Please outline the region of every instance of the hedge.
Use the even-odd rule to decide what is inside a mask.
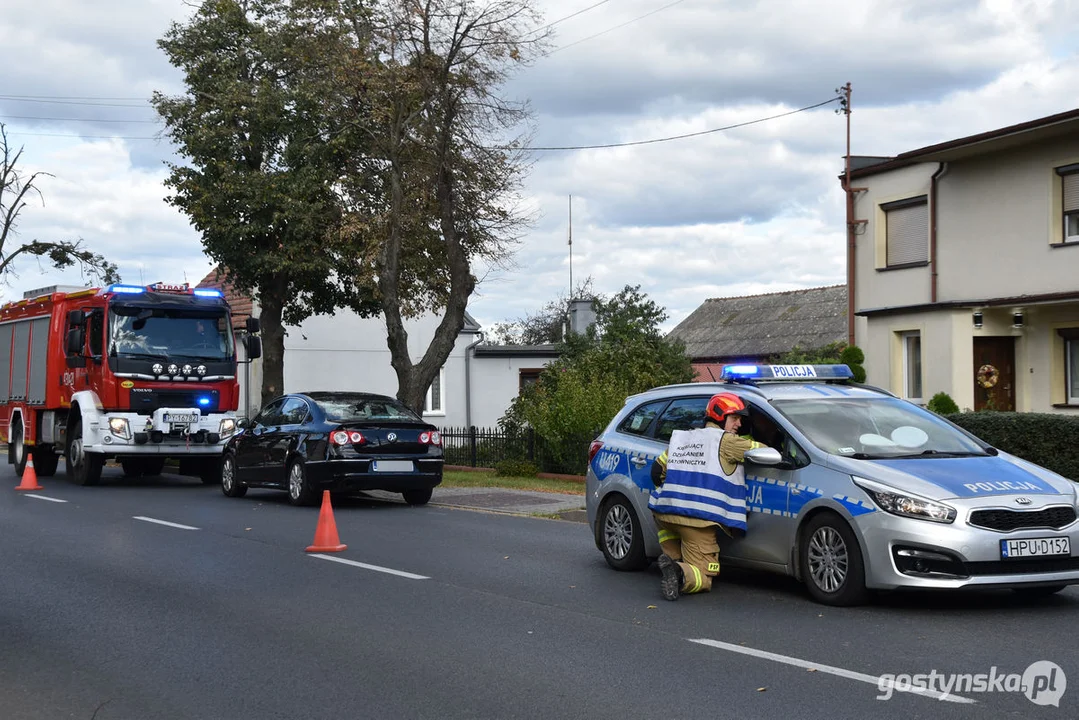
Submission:
[[[945,415],[948,419],[996,448],[1044,467],[1079,483],[1079,417],[1045,413],[1026,413],[995,411],[981,411]]]

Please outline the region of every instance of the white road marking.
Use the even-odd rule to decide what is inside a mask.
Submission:
[[[54,498],[40,495],[27,493],[23,496],[58,503],[66,503],[69,501],[62,499]]]
[[[342,558],[335,557],[323,554],[315,553],[310,556],[314,557],[366,569],[385,573],[416,580],[430,579],[429,577],[406,572],[359,562]]]
[[[870,675],[761,650],[714,640],[701,638],[702,639],[687,639],[691,642],[765,659],[826,673],[849,679],[856,680],[879,686],[881,677]],[[974,699],[926,688],[912,687],[908,690],[902,691],[951,702],[970,704],[978,703]],[[893,687],[895,692],[901,692],[900,687]]]
[[[142,516],[134,516],[133,519],[162,525],[185,530],[198,530],[199,528],[156,519]]]

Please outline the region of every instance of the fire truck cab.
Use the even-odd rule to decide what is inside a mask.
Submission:
[[[63,455],[68,476],[79,485],[97,485],[107,459],[117,458],[128,476],[160,474],[168,458],[179,459],[179,474],[197,475],[206,483],[218,482],[223,445],[237,430],[236,410],[238,403],[237,356],[229,307],[221,291],[160,283],[146,286],[120,284],[65,292],[55,287],[27,293],[29,297],[0,307],[0,434],[8,445],[8,459],[20,475],[31,455],[38,476],[53,476]],[[250,318],[243,339],[248,360],[261,356],[258,319]]]

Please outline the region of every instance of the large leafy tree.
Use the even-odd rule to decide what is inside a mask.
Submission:
[[[19,240],[18,226],[20,217],[30,201],[43,199],[37,184],[38,179],[49,174],[41,172],[26,173],[19,165],[22,158],[23,148],[14,149],[9,143],[5,124],[0,123],[0,279],[14,273],[15,261],[21,257],[34,257],[48,261],[54,268],[63,269],[78,266],[83,273],[103,283],[110,283],[120,280],[116,265],[108,261],[105,257],[86,248],[81,238],[76,240],[44,240],[34,239],[23,242]]]
[[[185,212],[201,235],[204,248],[238,290],[251,292],[260,304],[264,343],[263,402],[282,392],[285,324],[295,324],[315,313],[327,313],[344,306],[366,315],[378,310],[371,294],[358,284],[360,257],[340,232],[342,215],[336,188],[344,167],[345,154],[360,148],[354,134],[324,114],[327,76],[320,55],[346,42],[350,31],[341,25],[338,3],[321,0],[207,0],[186,23],[174,23],[158,43],[172,64],[184,71],[185,93],[176,97],[155,92],[153,101],[184,161],[169,165],[170,202]]]
[[[586,334],[570,334],[563,343],[561,357],[545,368],[538,382],[515,399],[502,423],[507,430],[528,425],[548,441],[561,443],[591,435],[602,429],[624,404],[627,396],[661,385],[692,381],[692,365],[682,342],[666,338],[659,327],[667,318],[666,311],[640,291],[640,286],[627,286],[611,297],[600,296],[595,302],[597,322]]]
[[[525,166],[517,128],[530,117],[526,105],[505,100],[500,91],[513,70],[534,57],[547,35],[536,30],[538,19],[530,0],[376,0],[366,12],[351,3],[341,3],[356,37],[334,63],[336,92],[327,96],[327,113],[362,131],[354,137],[364,147],[349,154],[350,164],[341,184],[351,246],[364,248],[367,281],[380,304],[388,332],[387,342],[398,381],[398,398],[414,409],[422,409],[426,391],[453,348],[463,324],[466,307],[477,283],[472,264],[481,258],[496,263],[506,259],[526,222],[515,206]],[[442,315],[432,339],[415,363],[410,354],[405,319],[432,312]]]

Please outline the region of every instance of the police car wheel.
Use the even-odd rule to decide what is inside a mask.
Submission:
[[[837,513],[825,512],[814,516],[804,528],[799,546],[799,555],[802,577],[810,594],[817,602],[837,606],[848,606],[860,604],[866,599],[867,593],[865,582],[864,563],[858,543],[848,524]]]
[[[644,542],[641,525],[629,501],[621,494],[613,494],[604,503],[599,514],[597,529],[600,548],[608,564],[614,569],[622,571],[640,570],[648,564],[644,549]]]

